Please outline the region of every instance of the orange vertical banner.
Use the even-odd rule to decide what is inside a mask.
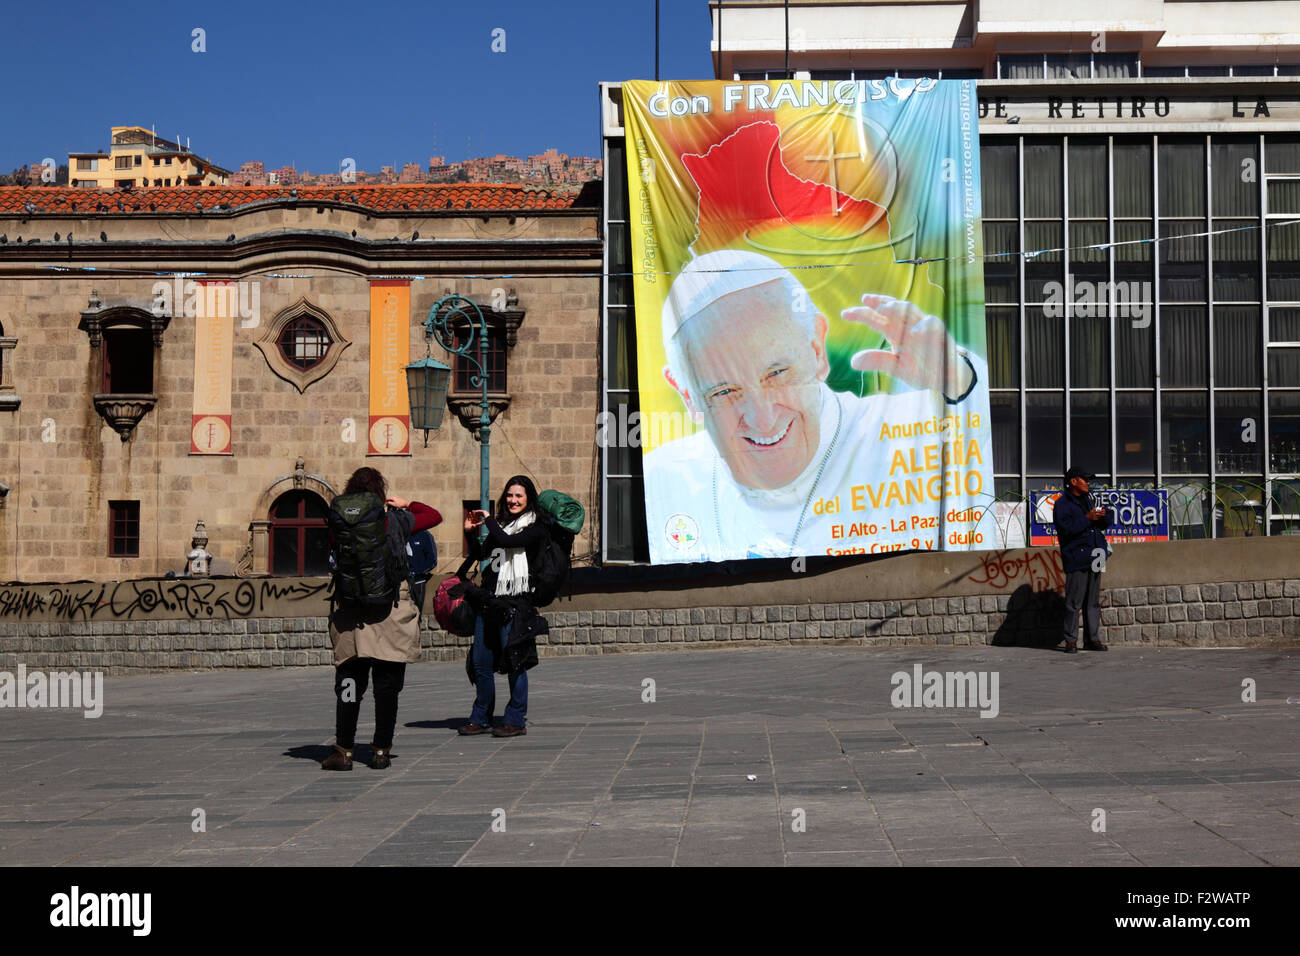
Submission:
[[[404,367],[410,362],[410,280],[372,280],[370,286],[370,359],[368,453],[374,455],[409,455],[409,398]]]
[[[199,455],[232,455],[232,377],[235,310],[224,307],[227,303],[226,293],[233,290],[235,283],[199,283],[196,300],[199,304],[195,310],[194,383],[190,454]]]

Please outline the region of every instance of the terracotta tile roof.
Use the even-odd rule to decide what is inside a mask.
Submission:
[[[204,212],[223,212],[252,204],[271,201],[289,202],[296,192],[298,203],[306,205],[322,201],[386,212],[429,212],[463,210],[533,210],[574,208],[578,192],[557,192],[520,184],[469,184],[433,184],[241,187],[211,186],[106,190],[47,186],[0,186],[0,215],[30,212],[51,214],[124,213],[159,211],[197,213],[200,202]]]

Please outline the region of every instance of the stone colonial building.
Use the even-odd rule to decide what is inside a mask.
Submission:
[[[510,474],[527,473],[584,501],[594,514],[574,552],[587,555],[597,530],[592,502],[601,250],[598,199],[515,186],[420,185],[379,187],[143,189],[102,193],[65,188],[0,188],[0,521],[0,581],[117,580],[184,573],[197,522],[204,521],[215,573],[303,575],[325,570],[324,508],[357,466],[379,467],[395,494],[430,503],[446,518],[435,534],[444,567],[460,560],[462,503],[478,498],[480,449],[466,423],[478,420],[478,389],[435,341],[431,356],[455,365],[442,428],[427,435],[403,427],[407,385],[402,366],[427,354],[423,323],[433,303],[452,292],[476,302],[489,321],[492,495]],[[372,348],[372,328],[391,331],[382,349]]]

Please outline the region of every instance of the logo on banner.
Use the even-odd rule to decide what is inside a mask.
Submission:
[[[681,552],[690,552],[697,546],[699,538],[699,526],[694,518],[687,514],[679,513],[670,517],[665,528],[665,536],[668,543],[674,550]]]
[[[407,425],[402,419],[392,416],[384,416],[373,421],[370,428],[370,443],[372,448],[376,453],[385,454],[399,454],[405,450],[408,443],[409,431]]]
[[[192,453],[215,454],[225,453],[230,449],[231,439],[231,428],[228,417],[210,416],[195,417],[192,429]]]

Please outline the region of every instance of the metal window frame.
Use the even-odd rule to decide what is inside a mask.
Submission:
[[[117,559],[126,559],[137,558],[141,557],[141,545],[142,503],[140,499],[111,499],[107,503],[108,511],[109,536],[107,557]],[[114,505],[126,507],[127,514],[122,515],[122,524],[129,526],[134,520],[135,530],[135,552],[114,553],[114,543],[119,537],[117,533],[118,517],[114,510]],[[135,514],[133,520],[130,516],[129,511],[133,505]],[[130,536],[125,534],[121,538],[129,542]]]
[[[1110,469],[1112,485],[1118,481],[1116,374],[1116,353],[1115,246],[1114,159],[1114,134],[1109,134],[1105,137],[1106,149],[1107,213],[1108,267],[1108,293],[1107,298],[1109,341],[1109,362],[1108,371],[1110,411],[1109,423]]]
[[[602,168],[607,173],[602,178],[602,266],[601,289],[601,346],[598,361],[601,396],[600,408],[602,416],[609,412],[609,369],[608,354],[609,344],[610,252],[609,245],[610,177],[608,173],[610,149],[608,136],[602,136]],[[600,552],[602,565],[608,561],[609,464],[608,443],[601,447],[598,458],[599,476],[599,486],[601,490],[600,515]]]
[[[1274,343],[1272,336],[1271,320],[1273,308],[1298,308],[1300,303],[1287,300],[1274,301],[1269,295],[1268,274],[1268,226],[1270,219],[1282,220],[1294,218],[1294,214],[1273,214],[1268,207],[1268,184],[1275,180],[1300,179],[1300,174],[1293,173],[1269,174],[1266,134],[1260,132],[1259,137],[1259,159],[1258,170],[1260,243],[1259,250],[1261,269],[1261,317],[1263,324],[1261,339],[1263,396],[1262,401],[1265,488],[1268,494],[1265,510],[1265,534],[1271,535],[1273,520],[1295,520],[1298,516],[1272,513],[1274,482],[1288,482],[1296,480],[1300,475],[1274,470],[1271,442],[1271,398],[1274,392],[1296,392],[1295,388],[1289,386],[1275,387],[1269,382],[1269,357],[1271,349],[1278,346],[1291,347],[1292,343]]]
[[[1268,495],[1264,507],[1264,533],[1271,536],[1273,532],[1273,450],[1269,438],[1271,416],[1269,412],[1269,347],[1273,341],[1273,303],[1269,298],[1269,178],[1264,166],[1266,158],[1264,134],[1260,133],[1257,138],[1256,154],[1258,158],[1256,184],[1261,195],[1256,212],[1260,234],[1260,319],[1265,326],[1260,331],[1260,388],[1262,395],[1260,406],[1262,425],[1260,431],[1264,447],[1264,487]],[[1278,69],[1275,63],[1272,72],[1277,76]]]
[[[1214,262],[1213,258],[1214,238],[1210,233],[1213,219],[1212,172],[1212,148],[1211,135],[1207,132],[1204,136],[1204,150],[1205,232],[1207,333],[1207,374],[1208,398],[1207,472],[1213,496],[1217,502],[1218,480],[1218,467],[1216,442],[1215,341]],[[1213,522],[1211,530],[1211,538],[1217,537],[1217,523]]]
[[[1152,167],[1152,234],[1153,238],[1152,273],[1153,290],[1152,357],[1153,377],[1152,381],[1153,407],[1155,418],[1155,472],[1157,488],[1164,486],[1163,407],[1163,391],[1161,381],[1161,343],[1162,309],[1163,303],[1160,291],[1160,258],[1159,241],[1161,237],[1159,158],[1159,134],[1152,134],[1152,143],[1150,156]]]
[[[1018,169],[1017,200],[1019,254],[1018,258],[1019,300],[1019,406],[1021,439],[1020,444],[1020,482],[1022,499],[1028,494],[1027,480],[1028,440],[1027,428],[1026,365],[1027,343],[1026,290],[1025,226],[1025,180],[1024,135],[1016,135]]]
[[[1073,298],[1073,285],[1071,277],[1071,254],[1069,187],[1069,155],[1070,137],[1068,133],[1061,136],[1062,244],[1063,307],[1062,326],[1064,367],[1062,371],[1064,431],[1064,463],[1061,471],[1063,475],[1072,464],[1072,439],[1073,433],[1071,417],[1072,404],[1071,349]]]
[[[617,414],[616,407],[610,403],[615,394],[625,396],[625,403],[631,405],[631,388],[611,388],[609,355],[611,311],[619,312],[635,321],[635,303],[612,303],[611,297],[609,225],[620,223],[630,228],[630,219],[609,218],[611,203],[609,165],[610,143],[617,140],[622,143],[625,162],[627,145],[624,127],[618,123],[611,92],[621,88],[621,83],[601,83],[602,168],[607,172],[602,178],[602,203],[601,230],[602,236],[601,323],[599,339],[598,376],[601,392],[599,406],[601,415],[608,413]],[[611,560],[609,556],[609,483],[611,479],[621,480],[634,479],[636,475],[611,472],[608,446],[606,442],[597,455],[598,485],[600,492],[600,533],[599,552],[601,565],[633,566],[639,563],[634,560],[620,559]]]

